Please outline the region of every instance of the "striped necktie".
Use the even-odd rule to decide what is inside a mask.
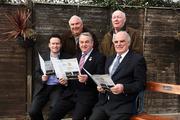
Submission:
[[[88,55],[84,53],[84,55],[83,53],[80,59],[79,66],[79,67],[81,71],[85,62],[85,56]]]
[[[117,56],[112,68],[110,75],[112,76],[116,70],[120,63],[121,55],[119,55]]]

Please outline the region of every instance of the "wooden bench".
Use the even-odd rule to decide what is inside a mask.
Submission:
[[[151,82],[147,82],[146,90],[156,92],[171,94],[180,95],[180,85],[171,84],[156,82],[149,81]],[[141,113],[140,113],[136,115],[135,115],[130,119],[133,120],[175,120],[172,118],[160,115],[153,115],[143,112]]]

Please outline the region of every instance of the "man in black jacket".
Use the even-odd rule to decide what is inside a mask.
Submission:
[[[136,98],[139,92],[143,90],[144,90],[145,86],[146,78],[146,65],[145,60],[143,56],[139,54],[133,53],[129,48],[131,41],[131,39],[129,35],[126,31],[121,31],[117,33],[113,42],[115,48],[116,54],[107,59],[105,69],[105,73],[110,74],[112,79],[115,84],[114,86],[109,89],[112,91],[106,91],[100,86],[96,87],[100,93],[99,97],[99,101],[96,105],[90,118],[90,120],[129,120],[130,118],[134,113]]]
[[[85,68],[89,73],[94,74],[104,74],[104,72],[105,56],[104,56],[97,51],[93,49],[94,42],[93,39],[92,35],[88,32],[84,32],[83,34],[82,32],[79,38],[79,46],[81,50],[81,51],[77,56],[78,61],[81,72],[78,76],[78,79],[74,80],[68,80],[68,85],[62,96],[60,101],[56,104],[57,108],[58,109],[54,109],[54,112],[56,112],[56,116],[51,120],[59,120],[63,118],[68,112],[72,110],[72,119],[75,120],[81,120],[88,119],[92,111],[92,109],[96,103],[98,99],[98,92],[96,88],[97,86],[93,80],[87,74],[84,70]],[[74,86],[74,90],[72,89]]]
[[[55,103],[58,102],[59,97],[65,86],[65,83],[60,80],[61,78],[58,79],[54,72],[53,72],[54,70],[53,69],[46,72],[46,74],[43,73],[40,66],[40,61],[37,61],[35,68],[35,82],[34,80],[35,89],[32,103],[31,108],[29,112],[29,114],[31,118],[31,120],[44,120],[43,116],[42,111],[44,107],[49,100],[51,101],[51,105],[52,109],[51,110],[57,107],[58,106],[54,106]],[[41,55],[45,62],[47,61],[50,62],[54,60],[60,59],[64,59],[69,58],[69,55],[66,54],[62,52],[60,52],[62,46],[62,42],[60,36],[55,34],[53,35],[51,35],[49,39],[49,45],[48,45],[50,50],[49,52]],[[54,114],[50,112],[51,116],[52,115]],[[51,119],[51,117],[48,118]]]

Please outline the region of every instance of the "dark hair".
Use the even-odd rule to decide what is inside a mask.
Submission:
[[[60,43],[62,43],[62,39],[60,35],[58,34],[51,34],[49,38],[49,43],[50,41],[50,39],[54,37],[55,38],[59,38],[60,39]]]

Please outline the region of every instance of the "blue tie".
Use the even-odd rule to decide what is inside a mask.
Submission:
[[[116,60],[112,68],[110,75],[112,76],[116,70],[120,63],[121,56],[119,54],[116,58]]]

